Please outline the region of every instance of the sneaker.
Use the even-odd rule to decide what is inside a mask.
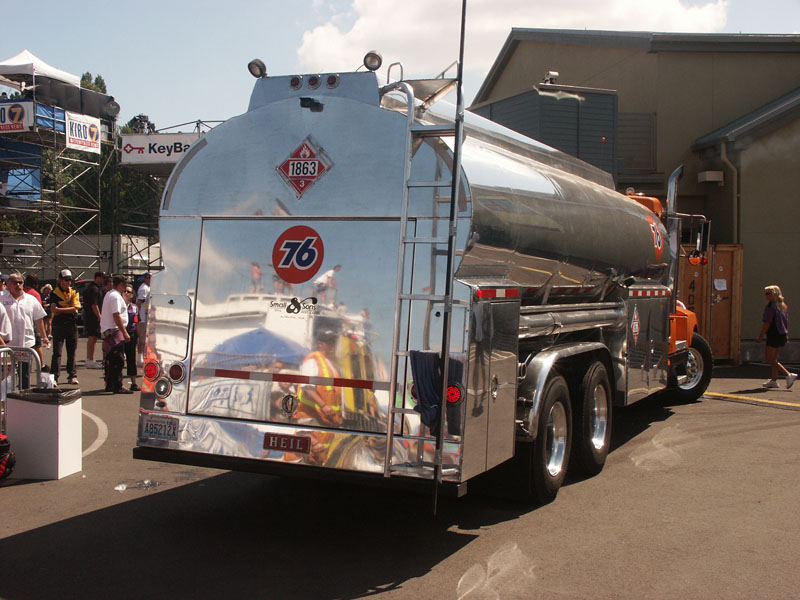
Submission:
[[[790,389],[795,381],[797,379],[798,375],[793,373],[788,374],[785,379],[786,383],[786,389]]]
[[[764,388],[778,388],[778,384],[776,380],[767,380],[763,385]]]
[[[75,385],[79,384],[79,382],[77,378],[75,377],[69,377],[66,384]]]
[[[99,362],[94,360],[87,360],[84,366],[88,369],[103,369],[103,365]]]
[[[127,389],[123,387],[122,387],[115,392],[117,394],[131,394],[134,392],[131,390]]]
[[[136,384],[134,383],[130,385],[130,390],[133,392],[140,391],[141,388]]]

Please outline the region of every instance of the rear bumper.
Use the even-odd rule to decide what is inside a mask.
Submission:
[[[258,473],[276,476],[322,480],[420,492],[432,492],[432,480],[397,476],[387,478],[380,474],[359,472],[261,460],[153,447],[138,446],[133,449],[133,458],[137,459],[220,469]],[[461,497],[467,493],[467,483],[441,482],[439,493],[450,497]]]

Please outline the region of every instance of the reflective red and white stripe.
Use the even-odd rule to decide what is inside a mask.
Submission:
[[[374,390],[390,390],[390,383],[386,382],[340,378],[314,377],[285,373],[271,373],[221,369],[197,368],[193,370],[193,376],[199,376],[225,378],[272,382],[293,383],[303,385],[313,385],[356,388]]]
[[[669,296],[671,295],[671,291],[667,289],[650,289],[648,290],[631,290],[630,295],[632,297],[658,297]]]
[[[516,288],[479,288],[476,293],[477,298],[481,299],[486,298],[504,298],[519,297],[519,290]]]

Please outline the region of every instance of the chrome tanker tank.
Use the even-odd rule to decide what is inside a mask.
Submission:
[[[456,228],[452,303],[446,299],[451,170],[454,141],[451,106],[433,102],[440,79],[384,86],[373,72],[258,78],[247,112],[220,125],[196,142],[175,168],[167,184],[160,212],[160,237],[165,270],[154,278],[147,342],[156,375],[176,371],[142,396],[142,411],[157,409],[182,415],[182,450],[213,453],[222,440],[230,440],[221,453],[258,460],[284,461],[262,446],[265,433],[304,437],[302,427],[311,426],[331,435],[325,459],[306,453],[305,461],[329,464],[338,448],[362,447],[363,470],[381,469],[367,456],[380,445],[371,437],[386,432],[390,406],[406,406],[412,379],[407,358],[412,351],[434,352],[442,347],[445,316],[451,313],[449,350],[463,367],[468,400],[481,383],[465,377],[483,377],[469,359],[485,335],[498,335],[501,312],[509,306],[487,307],[484,298],[519,296],[524,305],[615,300],[633,280],[661,283],[667,274],[665,229],[650,211],[615,191],[610,176],[580,161],[474,115],[466,116],[460,191],[454,204]],[[507,416],[497,419],[507,433],[499,461],[511,453],[518,322],[510,319],[501,336],[509,345],[491,348],[492,369],[503,354]],[[343,400],[337,414],[308,414],[302,390],[323,371],[331,375],[328,387],[342,389]],[[412,410],[397,422],[397,436],[422,429]],[[397,446],[393,464],[417,442]],[[447,455],[458,464],[460,448],[454,444]],[[494,321],[483,319],[483,310],[499,311]],[[492,465],[471,465],[473,474]],[[319,358],[324,345],[330,365]]]
[[[404,183],[405,105],[391,94],[380,95],[380,84],[375,73],[336,74],[336,84],[309,89],[301,76],[258,79],[248,112],[216,128],[196,144],[171,177],[162,209],[162,230],[169,231],[169,217],[199,215],[331,218],[342,217],[397,219]],[[664,227],[652,212],[614,190],[610,175],[576,159],[473,114],[467,112],[462,160],[462,195],[458,205],[457,278],[519,287],[523,303],[547,301],[555,294],[584,300],[613,293],[615,285],[631,277],[664,282],[669,251]],[[453,138],[427,138],[416,147],[410,178],[419,180],[448,179]],[[303,149],[320,158],[321,174],[304,182],[305,188],[291,187],[292,178],[278,168]],[[424,187],[410,190],[409,214],[418,236],[429,226],[424,223],[441,197]],[[450,105],[439,103],[426,111],[417,110],[420,123],[446,124],[453,111]]]
[[[614,191],[611,176],[585,163],[477,117],[471,115],[466,121],[467,138],[464,143],[462,163],[472,202],[471,236],[456,276],[467,276],[476,271],[503,279],[508,284],[519,286],[523,302],[548,302],[554,294],[566,299],[574,296],[584,300],[612,295],[616,286],[631,277],[662,283],[666,281],[669,252],[666,230],[655,214],[629,197]]]

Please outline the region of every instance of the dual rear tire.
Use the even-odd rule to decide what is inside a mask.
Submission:
[[[532,499],[542,505],[553,501],[566,477],[568,469],[577,475],[586,476],[595,475],[602,470],[610,448],[611,436],[611,392],[607,370],[602,362],[596,361],[590,364],[573,399],[565,378],[559,375],[551,376],[542,391],[542,406],[539,418],[536,439],[532,445],[529,466],[530,488]]]

